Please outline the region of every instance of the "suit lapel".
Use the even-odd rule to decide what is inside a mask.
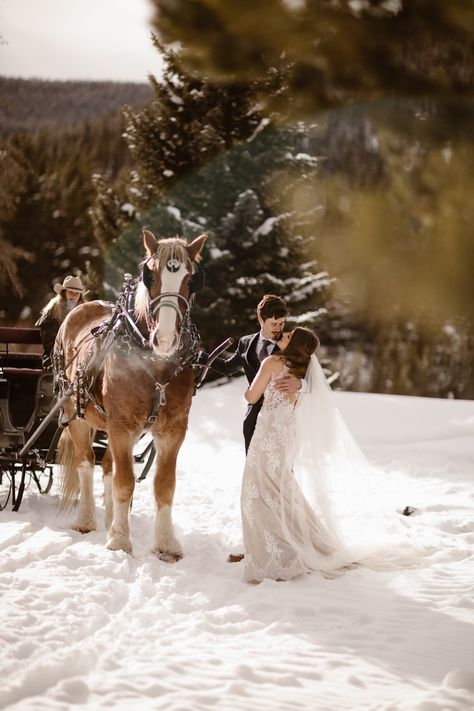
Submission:
[[[258,334],[257,332],[251,340],[251,341],[249,345],[249,352],[254,355],[257,359],[258,361],[257,354],[257,346],[259,339],[259,332]]]
[[[256,348],[258,341],[259,337],[259,333],[257,333],[252,335],[249,339],[247,346],[246,353],[245,351],[245,356],[248,362],[257,367],[258,370],[260,363],[257,356]]]

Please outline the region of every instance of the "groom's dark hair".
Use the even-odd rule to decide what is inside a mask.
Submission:
[[[273,294],[265,294],[257,306],[257,315],[264,321],[270,318],[274,318],[278,319],[287,317],[287,309],[285,301],[281,298]]]

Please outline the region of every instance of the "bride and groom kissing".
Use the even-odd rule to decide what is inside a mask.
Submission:
[[[392,554],[399,555],[406,540],[406,532],[389,506],[385,512],[382,501],[374,506],[375,495],[370,476],[372,468],[359,448],[336,407],[333,394],[316,356],[320,340],[312,330],[300,327],[284,333],[287,311],[285,300],[268,293],[259,302],[256,312],[261,331],[241,337],[234,355],[227,359],[219,358],[213,363],[216,370],[229,376],[243,369],[249,384],[244,396],[248,404],[243,426],[246,454],[241,493],[241,508],[244,555],[229,555],[228,562],[244,561],[246,581],[260,582],[267,578],[282,581],[316,571],[331,578],[360,563],[375,567],[385,567]]]

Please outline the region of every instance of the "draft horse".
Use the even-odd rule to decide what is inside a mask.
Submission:
[[[92,444],[96,429],[107,432],[108,448],[103,460],[107,548],[132,552],[129,525],[129,510],[135,484],[132,449],[140,435],[147,429],[152,435],[157,454],[154,490],[156,509],[154,552],[162,560],[175,561],[182,557],[182,549],[174,534],[172,519],[172,507],[175,488],[177,455],[186,435],[189,412],[195,385],[193,368],[199,345],[199,336],[189,316],[193,287],[193,275],[207,236],[201,235],[189,243],[180,238],[157,240],[150,231],[144,230],[143,237],[146,254],[139,279],[135,280],[115,306],[99,301],[87,302],[75,308],[63,322],[57,337],[54,355],[56,378],[62,391],[75,382],[75,392],[65,402],[63,411],[69,422],[61,438],[59,453],[62,475],[62,506],[69,507],[79,498],[75,529],[85,534],[96,529],[96,515],[93,494],[94,454]]]

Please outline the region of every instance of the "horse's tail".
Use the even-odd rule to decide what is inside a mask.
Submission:
[[[61,511],[72,508],[77,502],[80,491],[80,484],[77,469],[74,444],[70,435],[66,428],[59,439],[57,454],[57,461],[59,468],[61,480],[60,487],[60,500],[59,507]]]

